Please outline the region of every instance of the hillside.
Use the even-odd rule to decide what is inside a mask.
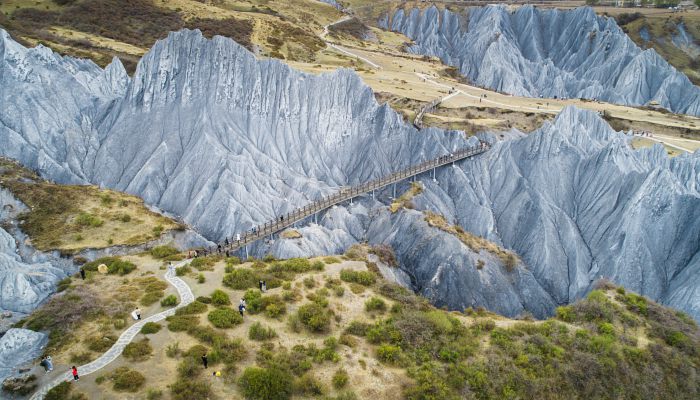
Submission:
[[[238,259],[201,258],[178,270],[198,298],[165,322],[149,326],[115,362],[73,384],[60,386],[54,393],[69,390],[73,399],[140,397],[152,399],[276,399],[321,397],[339,399],[361,399],[541,398],[546,399],[597,398],[694,399],[699,395],[700,331],[690,317],[603,282],[583,300],[557,310],[557,316],[545,321],[509,320],[476,308],[453,313],[434,308],[424,299],[378,276],[375,263],[342,256],[311,259],[257,260],[240,264]],[[28,328],[70,332],[70,337],[53,333],[48,352],[53,355],[56,371],[64,372],[71,364],[85,363],[105,351],[133,321],[125,315],[151,293],[157,293],[153,305],[141,306],[144,318],[164,308],[157,303],[172,289],[162,290],[163,262],[145,255],[128,258],[137,268],[123,276],[89,272],[87,281],[73,280],[66,290],[25,321]],[[235,310],[241,297],[246,299],[248,312],[241,318]],[[257,280],[265,279],[269,290],[261,296]],[[205,370],[199,357],[207,353],[209,368]],[[60,317],[49,310],[61,310]],[[48,378],[41,376],[39,386]]]
[[[140,198],[111,190],[90,186],[62,185],[49,182],[41,178],[31,171],[7,159],[0,158],[0,189],[5,188],[28,208],[18,216],[21,230],[29,236],[32,246],[40,251],[58,250],[65,254],[76,253],[84,249],[96,249],[123,245],[132,246],[145,243],[159,238],[162,234],[175,229],[184,230],[184,226],[171,219],[148,209]]]

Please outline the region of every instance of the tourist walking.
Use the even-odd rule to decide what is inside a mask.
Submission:
[[[264,294],[265,293],[267,289],[266,285],[266,281],[264,280],[263,279],[261,286],[261,290]]]
[[[134,311],[133,313],[136,320],[141,320],[141,310],[137,307]]]
[[[80,274],[83,281],[84,279],[85,281],[86,275],[85,271],[83,267],[80,268]]]
[[[79,379],[78,371],[76,367],[77,366],[72,366],[72,373],[74,381],[78,381]]]
[[[208,360],[207,355],[206,353],[201,356],[203,357],[201,357],[204,368],[207,369],[208,367]]]
[[[46,357],[42,358],[42,359],[40,363],[40,367],[41,365],[45,370],[46,375],[49,371],[48,366],[46,359]]]
[[[46,364],[48,371],[49,372],[53,371],[53,365],[51,356],[46,356],[45,358]]]

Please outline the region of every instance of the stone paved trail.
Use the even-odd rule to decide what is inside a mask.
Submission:
[[[126,345],[130,343],[140,331],[144,324],[148,322],[158,322],[175,313],[176,309],[188,305],[194,301],[194,296],[189,286],[175,274],[175,268],[190,261],[186,260],[175,265],[165,273],[165,279],[176,288],[180,298],[179,305],[139,321],[123,332],[117,341],[110,349],[97,359],[87,364],[78,367],[78,372],[81,377],[97,371],[101,369],[116,359],[122,352]],[[38,390],[29,400],[39,400],[43,399],[48,391],[59,384],[64,381],[72,381],[72,374],[69,370]]]

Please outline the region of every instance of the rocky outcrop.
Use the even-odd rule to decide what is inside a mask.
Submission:
[[[528,5],[512,11],[504,5],[470,8],[462,14],[431,7],[423,11],[418,9],[398,10],[390,17],[379,21],[382,27],[405,34],[415,42],[408,50],[415,53],[439,57],[445,63],[458,67],[462,74],[477,85],[512,94],[533,97],[560,97],[598,99],[626,105],[645,105],[652,100],[677,113],[700,116],[700,88],[693,85],[685,75],[677,71],[652,49],[642,50],[622,31],[612,18],[598,16],[588,7],[565,11],[554,9],[541,9]]]
[[[40,355],[48,340],[45,334],[24,329],[19,329],[13,328],[6,332],[0,339],[0,383],[8,377],[12,375],[16,372],[17,367],[30,362]]]

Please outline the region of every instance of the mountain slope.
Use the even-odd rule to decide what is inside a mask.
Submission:
[[[596,99],[627,105],[645,105],[652,100],[677,113],[700,116],[700,88],[693,85],[686,76],[676,70],[651,49],[642,51],[617,25],[614,19],[596,16],[593,10],[587,7],[564,11],[523,6],[512,12],[504,6],[487,6],[479,8],[471,8],[463,14],[456,14],[446,9],[441,11],[434,7],[426,9],[397,10],[389,20],[380,21],[380,25],[405,34],[416,42],[408,50],[415,53],[440,57],[444,63],[458,67],[462,74],[478,85],[512,94],[533,97],[564,97]]]

